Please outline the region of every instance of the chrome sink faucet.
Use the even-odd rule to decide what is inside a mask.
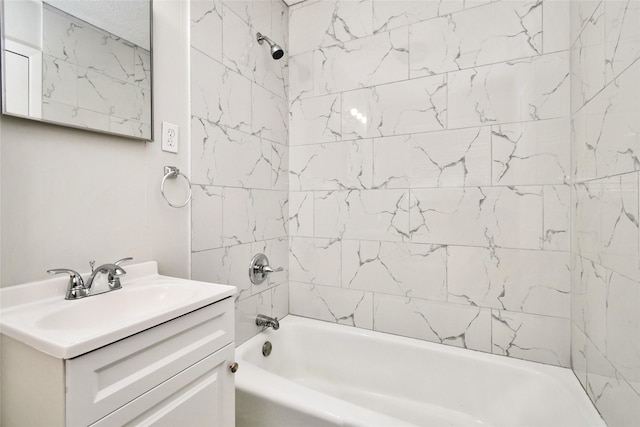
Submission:
[[[65,299],[70,300],[78,299],[122,288],[119,276],[126,274],[126,271],[119,264],[133,259],[129,257],[118,260],[118,262],[104,264],[94,269],[94,261],[90,262],[92,272],[85,282],[81,275],[73,270],[65,268],[46,270],[50,274],[59,274],[66,273],[70,276],[66,293],[65,294]],[[94,284],[97,282],[97,277],[102,277],[105,274],[107,278],[107,286],[102,289],[95,290]]]
[[[256,318],[256,325],[265,328],[271,327],[275,330],[279,330],[279,323],[277,317],[275,318],[270,317],[262,314],[258,314]]]

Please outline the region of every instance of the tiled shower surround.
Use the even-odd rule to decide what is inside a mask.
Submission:
[[[640,100],[640,1],[605,1],[601,2],[571,2],[572,134],[572,171],[574,182],[572,199],[573,257],[572,292],[572,368],[601,413],[610,426],[640,426],[640,265],[639,240]]]
[[[570,365],[569,151],[570,125],[569,32],[563,17],[568,18],[568,3],[507,1],[485,2],[387,1],[330,2],[321,0],[292,8],[290,16],[290,117],[290,312],[298,314],[461,347],[563,366]]]
[[[191,178],[193,185],[192,220],[192,279],[235,285],[238,289],[236,300],[236,341],[240,343],[256,333],[255,316],[259,313],[280,317],[288,314],[288,288],[286,272],[272,274],[267,282],[254,287],[249,281],[248,268],[253,255],[265,252],[273,267],[288,267],[288,193],[287,158],[288,124],[287,87],[288,74],[287,61],[272,61],[267,46],[259,46],[255,39],[256,32],[262,32],[287,48],[288,10],[280,0],[254,1],[209,1],[190,1],[191,25]]]
[[[240,289],[236,309],[240,342],[257,331],[250,323],[254,314],[294,314],[565,367],[571,366],[610,425],[629,425],[640,416],[628,408],[640,408],[640,318],[638,177],[640,2],[630,1],[350,1],[308,0],[284,10],[281,1],[210,1],[192,3],[192,176],[197,185],[193,205],[193,278],[234,284]],[[258,251],[266,251],[274,266],[288,266],[288,274],[273,275],[271,285],[251,287],[247,275],[248,261]],[[277,63],[252,39],[259,30],[285,46],[286,56]]]

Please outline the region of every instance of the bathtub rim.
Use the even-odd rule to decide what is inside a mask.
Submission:
[[[362,337],[369,339],[381,340],[381,344],[399,344],[407,347],[436,353],[438,357],[454,356],[453,357],[489,363],[498,366],[521,370],[534,375],[541,375],[565,388],[579,406],[585,410],[591,425],[599,425],[606,427],[605,422],[589,398],[574,372],[569,368],[509,357],[507,356],[436,343],[399,335],[289,314],[280,320],[281,328],[300,326],[329,332],[334,331],[354,337]],[[266,329],[238,346],[236,350],[236,360],[242,363],[248,372],[256,375],[265,381],[270,382],[280,379],[294,385],[298,393],[310,392],[315,399],[328,398],[327,403],[338,404],[350,409],[357,408],[394,420],[398,426],[413,426],[415,425],[369,409],[303,386],[277,374],[254,365],[247,357],[251,351],[259,351],[265,341],[281,332]],[[275,401],[268,393],[259,393],[251,384],[244,382],[246,375],[241,375],[235,386],[243,391],[261,395],[268,400]],[[335,413],[326,418],[327,413],[320,411],[313,405],[305,405],[312,415],[325,419],[335,420]],[[297,400],[283,394],[279,395],[288,405],[292,405],[299,409]],[[335,425],[355,425],[341,417],[342,422]],[[276,401],[282,404],[283,400]],[[579,389],[579,393],[573,392]]]

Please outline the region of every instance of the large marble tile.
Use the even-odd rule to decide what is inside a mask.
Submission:
[[[78,106],[78,73],[77,66],[73,64],[46,54],[42,54],[42,69],[43,73],[42,78],[43,102],[51,102],[76,107]]]
[[[261,30],[253,27],[246,21],[250,18],[246,14],[242,19],[241,15],[245,6],[251,8],[254,2],[257,7],[264,9],[266,7],[270,8],[270,2],[256,2],[232,1],[230,2],[224,2],[223,13],[223,27],[222,62],[227,67],[248,79],[253,80],[253,64],[255,59],[254,52],[261,48],[264,49],[264,55],[269,56],[268,49],[264,46],[259,46],[256,37],[256,32],[261,31],[268,35],[269,30]],[[270,29],[269,12],[260,11],[264,13],[259,13],[261,22],[268,23]],[[263,23],[259,28],[265,26]]]
[[[289,56],[288,60],[289,74],[289,89],[287,98],[291,104],[293,104],[301,99],[308,98],[313,96],[313,71],[313,52],[309,52],[305,53]]]
[[[600,212],[602,208],[600,204],[599,188],[593,186],[596,184],[587,185],[587,183],[579,183],[573,186],[572,233],[573,251],[579,255],[592,260],[598,259],[598,253],[602,244],[601,235],[601,227]]]
[[[251,82],[245,78],[195,49],[191,49],[191,112],[193,116],[199,117],[213,123],[249,133],[251,132]]]
[[[476,126],[484,124],[495,124],[566,117],[569,117],[569,57],[566,51],[552,54],[473,68],[449,73],[448,82],[448,122],[449,128]]]
[[[292,237],[290,243],[290,258],[289,262],[290,274],[290,280],[297,282],[326,285],[337,287],[341,287],[341,242],[337,240],[297,237]]]
[[[605,49],[606,79],[609,83],[640,57],[640,2],[633,0],[608,0],[604,2],[605,24]]]
[[[287,101],[264,88],[256,84],[253,84],[252,93],[251,111],[252,119],[251,125],[252,133],[265,139],[287,145],[288,141],[288,127],[289,115]]]
[[[289,30],[291,39],[290,45],[291,55],[336,45],[341,45],[352,40],[358,39],[372,34],[372,0],[350,1],[325,0],[316,2],[308,2],[290,11],[290,26]]]
[[[324,96],[305,99],[298,99],[291,103],[290,108],[290,145],[300,145],[336,141],[341,140],[341,97],[338,95],[328,95]]]
[[[405,190],[346,190],[348,191],[315,192],[314,209],[315,225],[314,229],[316,237],[395,241],[400,241],[409,237],[409,193]]]
[[[493,168],[493,184],[498,185],[525,185],[558,184],[568,182],[570,172],[569,157],[570,127],[568,118],[545,120],[492,126],[492,136],[491,141]]]
[[[571,48],[571,111],[577,111],[605,86],[606,80],[605,51],[605,31],[604,2],[600,1],[589,17],[584,20],[584,24]],[[580,3],[597,3],[595,2],[577,2]],[[583,9],[588,13],[590,8]]]
[[[251,296],[252,292],[252,288],[248,273],[248,266],[252,257],[251,244],[244,244],[191,253],[191,259],[192,279],[207,282],[236,286],[237,290],[235,297],[236,301],[242,300]]]
[[[257,43],[253,44],[249,53],[249,65],[253,81],[260,86],[268,90],[281,98],[287,98],[289,82],[289,70],[287,52],[287,48],[282,39],[272,35],[274,42],[281,46],[284,51],[284,56],[278,60],[274,60],[271,55],[269,46],[265,42],[262,46]],[[255,30],[252,34],[255,36]]]
[[[542,240],[543,218],[543,206],[542,187],[536,186],[527,187],[477,187],[442,189],[421,189],[411,190],[410,226],[411,232],[411,241],[424,243],[441,244],[528,249],[540,249]]]
[[[272,316],[273,307],[272,292],[269,288],[265,291],[236,302],[235,307],[235,343],[239,345],[261,332],[262,327],[256,325],[255,320],[258,314],[263,314],[268,316]]]
[[[110,131],[112,128],[112,117],[106,114],[80,108],[76,106],[43,100],[42,109],[42,119],[57,122],[62,122],[83,128],[88,128],[105,131]],[[144,135],[150,135],[148,133]]]
[[[489,127],[448,131],[443,131],[374,139],[373,167],[374,171],[373,188],[422,188],[491,185],[491,136]]]
[[[438,16],[442,16],[463,10],[467,8],[471,8],[490,3],[491,0],[446,0],[426,1],[404,0],[373,0],[373,24],[375,32],[405,26],[430,19]]]
[[[638,117],[640,110],[640,97],[636,94],[640,93],[640,62],[636,62],[590,101],[587,105],[574,116],[573,124],[574,132],[573,155],[574,159],[574,173],[577,181],[602,177],[636,170],[640,169],[638,154],[640,150],[640,121]]]
[[[150,138],[151,132],[151,123],[145,123],[134,120],[126,119],[113,116],[109,116],[109,131],[111,132],[128,135],[140,138]]]
[[[264,32],[271,30],[272,0],[222,0],[222,2],[227,9],[235,15],[243,22],[257,28],[264,28]]]
[[[570,367],[570,320],[561,318],[503,311],[493,309],[492,314],[492,345],[493,353],[528,360],[565,367]]]
[[[284,317],[289,314],[289,285],[290,284],[286,283],[275,286],[271,288],[271,308],[272,312],[271,316],[280,319]]]
[[[232,245],[270,239],[287,235],[287,225],[288,213],[287,194],[281,191],[261,190],[227,187],[223,191],[223,245]]]
[[[249,134],[216,125],[198,117],[193,116],[191,125],[192,139],[192,170],[191,179],[193,183],[223,186],[270,189],[272,185],[271,181],[273,152],[271,143]]]
[[[435,300],[446,300],[447,279],[447,248],[443,246],[405,243],[342,240],[342,287],[369,291],[378,294],[386,294]]]
[[[346,92],[342,94],[342,131],[343,139],[363,138],[425,132],[445,129],[447,125],[447,76],[432,76]]]
[[[320,95],[339,92],[408,79],[408,64],[409,60],[408,47],[408,30],[406,28],[379,33],[372,36],[356,40],[340,45],[314,50],[314,95]]]
[[[584,322],[584,332],[592,343],[604,353],[606,352],[607,344],[607,301],[612,272],[592,261],[584,260],[582,267],[582,286],[584,290],[584,295],[580,297],[584,299],[584,305],[582,314]]]
[[[368,329],[373,329],[373,295],[368,292],[295,282],[289,283],[290,291],[290,310],[291,314]]]
[[[570,49],[571,41],[570,27],[571,17],[571,1],[563,0],[545,0],[542,5],[543,21],[543,32],[542,36],[543,40],[543,53],[549,53],[566,50]]]
[[[588,25],[593,25],[595,21],[599,20],[601,15],[603,14],[603,0],[574,0],[569,2],[570,4],[570,20],[569,24],[570,34],[570,40],[571,44],[575,43],[579,36],[584,32]]]
[[[570,315],[570,273],[569,256],[567,252],[525,250],[450,246],[448,264],[448,301],[517,312],[521,312],[559,317],[568,319]]]
[[[95,71],[120,81],[134,83],[135,73],[135,45],[87,22],[83,21],[45,3],[42,12],[42,24],[43,52],[52,56],[83,67],[90,67]]]
[[[195,0],[190,2],[190,15],[191,27],[190,32],[191,42],[191,46],[206,54],[208,56],[222,63],[222,51],[223,31],[222,21],[223,17],[222,4],[221,0]]]
[[[149,89],[151,86],[151,66],[152,60],[150,51],[138,46],[135,50],[135,63],[134,80],[137,85]]]
[[[312,237],[314,234],[314,197],[313,192],[303,192],[291,191],[288,193],[289,199],[289,217],[288,221],[289,227],[289,236],[301,236]]]
[[[77,67],[77,93],[78,97],[77,106],[84,109],[122,118],[138,120],[150,124],[150,104],[146,101],[150,99],[149,89],[126,83],[107,75],[89,68]]]
[[[223,0],[223,44],[222,48],[223,56],[222,60],[225,65],[272,92],[281,97],[286,97],[288,82],[288,68],[286,58],[278,61],[272,60],[267,44],[260,45],[257,41],[256,34],[260,32],[270,38],[282,47],[286,54],[289,50],[287,37],[288,17],[285,7],[280,1],[260,0],[262,1]]]
[[[601,182],[592,184],[598,191],[599,201],[601,205],[600,219],[601,223],[600,236],[600,245],[598,253],[598,260],[606,267],[635,280],[640,280],[640,258],[638,244],[639,225],[638,220],[638,173],[633,173],[605,179]]]
[[[571,239],[570,218],[570,189],[569,185],[555,185],[553,186],[545,186],[543,190],[543,226],[544,224],[542,248],[548,250],[552,250],[569,251]]]
[[[587,278],[589,274],[590,265],[591,261],[572,252],[571,288],[571,319],[573,324],[584,334],[586,334],[587,326],[587,297],[588,293],[587,288]]]
[[[287,145],[274,142],[271,145],[271,159],[270,163],[271,169],[271,188],[275,190],[288,191],[289,189],[289,150]]]
[[[296,146],[292,146],[289,153],[290,163],[290,189],[295,190],[328,190],[361,189],[371,188],[373,171],[372,151],[372,140],[359,140],[355,141]]]
[[[587,391],[589,396],[602,416],[606,420],[608,425],[617,426],[632,426],[637,425],[640,418],[640,395],[630,386],[628,381],[616,370],[602,353],[587,340]]]
[[[585,391],[587,388],[587,371],[586,358],[587,352],[586,347],[587,343],[587,339],[583,332],[572,322],[571,337],[571,366],[574,373]]]
[[[489,352],[491,347],[491,327],[490,310],[471,306],[424,300],[416,298],[404,297],[380,294],[374,294],[374,322],[376,330],[448,345]]]
[[[200,185],[195,185],[191,188],[193,193],[191,203],[191,248],[192,252],[215,248],[222,246],[222,188]]]
[[[444,72],[463,69],[542,54],[542,2],[507,1],[509,2],[494,2],[485,6],[471,9],[436,19],[427,20],[410,27],[410,37],[411,77],[439,74]]]
[[[608,284],[608,292],[606,296],[606,357],[631,386],[640,396],[640,332],[640,286],[640,282],[632,280],[618,274],[613,273]]]

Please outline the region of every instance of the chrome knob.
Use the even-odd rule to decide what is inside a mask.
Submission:
[[[283,266],[275,269],[269,266],[269,261],[265,254],[259,253],[252,258],[251,263],[249,269],[249,276],[252,283],[257,285],[262,283],[267,279],[268,275],[274,272],[278,272],[283,271]]]
[[[232,373],[236,373],[239,367],[238,363],[237,362],[233,362],[229,367],[229,368]]]

